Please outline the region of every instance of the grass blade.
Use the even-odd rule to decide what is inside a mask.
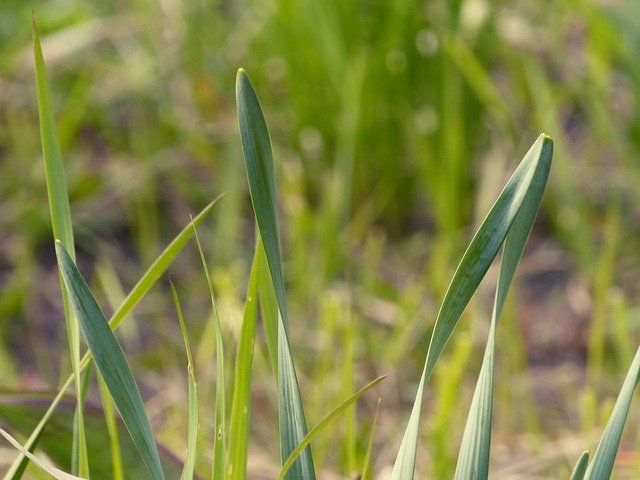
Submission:
[[[583,480],[586,473],[587,468],[589,459],[589,451],[584,451],[580,457],[571,475],[570,480]]]
[[[302,441],[307,434],[307,427],[288,337],[288,317],[280,253],[280,246],[277,222],[277,205],[274,167],[269,134],[259,101],[247,74],[244,70],[239,69],[236,81],[236,95],[239,123],[244,156],[253,208],[264,248],[271,281],[275,290],[279,311],[278,334],[278,383],[281,461],[285,461]],[[298,457],[287,475],[287,479],[296,480],[314,479],[315,475],[311,450],[307,447]]]
[[[6,431],[0,428],[0,434],[13,446],[29,458],[43,470],[58,480],[82,480],[82,477],[78,477],[67,473],[43,462],[22,446]]]
[[[392,480],[411,480],[414,474],[423,391],[447,342],[469,301],[499,250],[522,204],[527,193],[532,186],[544,186],[548,176],[553,148],[550,138],[541,134],[524,157],[480,227],[463,256],[446,293],[435,323],[417,393],[409,420],[394,467],[392,475]]]
[[[185,346],[187,357],[188,367],[188,401],[189,409],[188,430],[187,453],[183,469],[180,478],[182,480],[192,480],[194,475],[198,427],[198,408],[197,385],[195,377],[193,361],[185,323],[179,299],[173,283],[171,283],[171,289]]]
[[[97,375],[100,394],[104,413],[104,417],[110,441],[112,471],[112,480],[124,480],[124,472],[122,462],[120,438],[117,422],[116,414],[113,402],[106,385],[99,372]]]
[[[386,374],[375,379],[339,405],[322,419],[314,428],[312,428],[302,441],[293,451],[289,457],[283,464],[278,480],[283,480],[299,454],[305,449],[318,434],[364,394],[373,388],[386,378]]]
[[[109,322],[111,329],[115,330],[166,270],[173,260],[184,247],[194,232],[193,226],[199,226],[211,212],[221,197],[220,195],[207,205],[171,242],[147,270],[114,313]],[[36,444],[49,420],[56,409],[73,380],[72,374],[60,388],[58,393],[40,421],[29,437],[25,445],[26,450],[32,451]],[[19,454],[2,480],[16,480],[20,478],[29,460],[26,456]],[[92,355],[89,350],[83,357],[80,363],[81,370],[87,367],[92,359]]]
[[[113,332],[88,287],[61,243],[56,242],[56,251],[61,272],[82,331],[97,366],[122,417],[151,475],[154,480],[165,480],[157,448],[139,391],[128,364]]]
[[[480,373],[465,427],[456,469],[455,478],[461,480],[471,478],[483,480],[488,478],[492,420],[495,335],[499,318],[502,312],[507,293],[522,255],[540,205],[546,181],[532,183],[520,207],[504,242],[503,252],[491,321],[490,330]]]
[[[371,480],[372,473],[371,470],[371,459],[372,455],[375,436],[380,408],[381,399],[379,398],[377,403],[375,416],[371,427],[371,431],[369,437],[368,443],[362,470],[361,480]]]
[[[39,118],[48,199],[54,239],[58,239],[70,253],[71,258],[75,261],[75,254],[71,215],[62,156],[48,85],[46,69],[34,15],[32,25]],[[80,354],[79,327],[70,305],[68,296],[61,280],[61,287],[72,370],[75,378],[77,409],[74,421],[73,454],[74,460],[71,470],[87,477],[89,473],[83,415],[83,396],[81,391],[80,368]]]
[[[639,347],[631,365],[602,436],[591,463],[584,477],[587,480],[606,480],[610,478],[626,420],[629,410],[634,391],[640,379],[640,349]]]
[[[228,479],[233,480],[245,480],[248,454],[249,426],[251,407],[251,389],[255,332],[257,317],[258,281],[259,270],[265,268],[263,257],[260,251],[262,247],[257,245],[254,255],[243,313],[243,318],[236,357],[233,395],[229,425],[229,442]]]
[[[223,480],[226,475],[225,461],[226,459],[226,431],[225,427],[226,413],[226,405],[225,396],[226,392],[225,383],[224,354],[222,338],[222,331],[214,294],[213,285],[208,266],[194,225],[194,235],[207,281],[214,319],[216,350],[216,388],[215,419],[214,423],[215,427],[213,454],[212,480]]]

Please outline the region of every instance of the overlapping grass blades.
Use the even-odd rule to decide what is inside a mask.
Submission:
[[[171,289],[185,346],[187,358],[188,382],[188,437],[187,442],[186,457],[181,475],[179,480],[192,480],[194,475],[198,427],[198,401],[197,386],[192,355],[187,332],[186,326],[178,296],[173,283],[171,283]]]
[[[46,181],[53,235],[54,239],[58,239],[68,251],[71,257],[75,261],[75,250],[69,201],[67,193],[66,182],[61,150],[50,97],[46,71],[34,13],[32,25],[39,118]],[[77,404],[73,440],[73,471],[85,476],[89,475],[83,414],[83,399],[80,375],[80,349],[78,321],[73,314],[65,288],[61,284],[67,334],[72,368],[75,379]]]
[[[251,406],[251,392],[255,331],[257,318],[258,296],[258,284],[259,270],[265,268],[262,247],[258,238],[250,273],[247,295],[245,300],[242,323],[236,356],[233,396],[229,424],[228,479],[233,480],[245,480],[248,454],[249,425]]]
[[[154,480],[165,480],[157,447],[138,387],[120,346],[104,315],[100,309],[93,295],[70,257],[60,242],[56,242],[56,252],[60,269],[83,334],[98,368],[142,458]]]
[[[505,299],[532,228],[539,208],[546,183],[547,171],[541,171],[540,181],[532,182],[505,238],[488,339],[482,365],[465,427],[456,469],[455,478],[461,480],[472,478],[479,480],[483,480],[488,478],[491,437],[493,394],[493,372],[496,328],[504,306]]]
[[[278,393],[281,458],[283,463],[287,459],[308,433],[288,337],[288,317],[280,252],[280,246],[277,222],[277,205],[275,181],[275,172],[272,155],[270,138],[259,101],[247,74],[244,70],[239,69],[236,80],[236,97],[239,123],[244,156],[253,208],[262,240],[271,281],[275,290],[279,311],[277,356],[278,378]],[[302,480],[315,478],[313,462],[310,448],[306,447],[285,477],[292,480]]]
[[[392,475],[392,480],[410,480],[414,476],[421,408],[424,388],[432,374],[436,363],[466,306],[492,262],[509,231],[530,189],[544,188],[549,172],[553,148],[551,138],[541,134],[521,162],[480,227],[463,256],[447,291],[436,320],[417,393],[408,423],[394,467]]]
[[[115,329],[135,307],[165,271],[177,255],[184,247],[194,232],[194,228],[200,225],[210,213],[221,197],[217,197],[206,206],[202,210],[172,241],[145,272],[114,313],[109,322],[111,329]],[[57,395],[36,427],[31,434],[25,445],[26,450],[32,451],[49,420],[61,401],[66,391],[70,386],[74,378],[72,374],[61,387]],[[20,479],[29,459],[21,453],[16,459],[9,470],[2,479],[6,480],[15,480]],[[87,368],[92,359],[92,355],[89,350],[83,357],[80,364],[81,369]]]

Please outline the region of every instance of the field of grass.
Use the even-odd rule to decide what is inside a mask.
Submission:
[[[277,478],[288,451],[328,413],[378,377],[388,375],[312,438],[313,464],[318,478],[390,478],[407,425],[435,326],[459,261],[513,172],[542,131],[553,139],[553,160],[539,212],[495,331],[495,350],[490,478],[567,478],[584,450],[594,453],[640,342],[640,62],[640,5],[636,1],[340,0],[106,0],[102,2],[1,0],[0,9],[0,424],[23,445],[91,343],[82,315],[71,316],[73,299],[87,295],[65,255],[69,252],[107,318],[118,320],[117,337],[137,384],[168,478],[178,478],[186,458],[201,478],[210,478],[212,462],[224,470],[212,478],[232,478],[228,465],[246,458],[249,479]],[[488,337],[493,343],[493,295],[509,284],[497,259],[465,309],[426,386],[417,436],[416,478],[452,479]],[[82,382],[72,382],[40,440],[36,455],[71,473],[97,478],[146,478],[144,467],[124,427],[118,425],[108,390],[125,418],[106,371],[98,364],[104,384],[92,367]],[[613,478],[640,477],[640,414],[631,404]],[[251,134],[264,158],[265,138],[251,96],[255,87],[272,141],[274,173],[260,161],[251,168]],[[34,10],[49,82],[37,84],[31,26]],[[283,404],[295,411],[300,399],[307,424],[286,443]],[[9,471],[18,453],[9,443],[0,444],[0,474]],[[53,115],[41,141],[42,88],[48,89]],[[236,446],[242,443],[241,401],[251,410],[247,452]],[[121,443],[123,477],[113,472],[111,446]],[[125,298],[142,277],[150,288],[128,304]],[[77,396],[86,395],[82,422],[73,422]],[[23,478],[49,478],[31,461]],[[305,449],[288,478],[303,478],[296,470],[312,455]],[[238,75],[238,105],[235,74],[241,66],[251,76],[252,89]],[[142,275],[164,258],[157,279]],[[50,162],[58,136],[62,163]],[[282,393],[297,382],[301,398]],[[275,175],[275,190],[260,183]],[[116,338],[104,330],[99,345]],[[290,357],[298,374],[287,375]],[[65,280],[72,300],[60,293]],[[84,422],[84,434],[72,431]]]

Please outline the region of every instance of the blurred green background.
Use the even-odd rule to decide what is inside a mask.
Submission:
[[[374,463],[381,476],[392,464],[415,389],[437,308],[465,246],[518,161],[541,131],[554,138],[555,152],[549,187],[498,337],[498,372],[492,474],[503,479],[516,474],[565,477],[582,448],[592,449],[639,340],[640,214],[640,4],[634,0],[587,1],[242,0],[105,0],[101,2],[1,0],[0,11],[0,369],[1,388],[53,388],[69,371],[39,139],[31,35],[31,10],[36,11],[65,160],[80,264],[105,308],[112,308],[193,214],[221,192],[226,195],[200,234],[209,257],[229,345],[237,338],[254,234],[235,113],[234,80],[238,66],[247,69],[262,101],[272,138],[277,166],[285,267],[291,309],[293,345],[311,426],[351,389],[383,373],[392,373],[377,392],[382,399]],[[177,453],[184,449],[186,384],[183,351],[167,282],[163,281],[123,327],[122,338],[152,411],[151,418],[162,440]],[[419,470],[432,478],[450,477],[488,328],[489,307],[496,273],[492,271],[450,344],[427,397]],[[193,245],[172,266],[170,275],[179,290],[197,348],[203,406],[213,393],[214,355],[206,283]],[[316,456],[326,478],[355,472],[348,459],[363,456],[377,400],[373,393],[360,402],[357,413],[317,440]],[[255,426],[250,467],[266,470],[277,461],[273,390],[264,346],[258,343]],[[640,472],[637,454],[639,415],[632,410],[616,478],[637,478]],[[334,438],[356,437],[354,455],[340,454]],[[203,414],[203,442],[211,425]]]

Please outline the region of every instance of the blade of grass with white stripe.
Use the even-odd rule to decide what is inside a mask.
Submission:
[[[281,460],[285,461],[302,441],[307,434],[307,427],[288,337],[288,315],[280,253],[280,246],[277,222],[277,203],[274,167],[269,134],[259,101],[247,74],[244,70],[239,69],[236,80],[236,95],[238,115],[243,151],[253,207],[264,248],[271,281],[275,290],[279,311],[278,334],[278,384]],[[310,448],[306,447],[287,474],[287,479],[304,480],[315,478],[314,466]]]
[[[184,464],[180,479],[183,480],[192,480],[194,475],[198,427],[198,407],[197,384],[195,376],[193,360],[185,323],[179,299],[173,283],[170,283],[171,289],[185,346],[187,358],[188,382],[188,403],[189,407],[188,414],[188,434],[186,458]]]
[[[14,447],[20,451],[43,470],[58,480],[83,480],[83,477],[79,477],[74,475],[69,474],[50,465],[41,460],[26,449],[6,431],[0,428],[0,434]]]
[[[173,260],[184,247],[194,232],[193,225],[199,226],[211,212],[221,197],[221,195],[207,205],[202,210],[171,242],[147,270],[111,317],[109,324],[112,330],[116,329],[119,325],[134,308],[166,270]],[[56,409],[73,380],[74,376],[72,374],[60,388],[57,395],[25,444],[27,450],[32,451],[49,420]],[[15,460],[8,471],[4,476],[2,480],[20,480],[29,459],[21,453]],[[80,369],[82,370],[88,366],[93,357],[90,351],[87,351],[81,360]]]
[[[460,317],[496,255],[506,236],[530,188],[545,184],[548,176],[553,148],[551,138],[541,134],[522,160],[481,225],[463,256],[447,291],[436,320],[415,400],[394,467],[391,479],[396,480],[411,480],[414,476],[420,417],[424,387],[430,378],[441,354]]]
[[[640,348],[639,348],[630,367],[599,444],[594,454],[593,459],[586,472],[585,480],[606,480],[610,478],[614,465],[622,434],[630,406],[634,391],[640,380]]]
[[[571,475],[570,480],[583,480],[585,476],[589,460],[589,451],[584,451],[580,457]]]
[[[56,252],[60,269],[83,334],[98,368],[144,462],[154,480],[165,480],[157,448],[139,390],[120,346],[106,318],[100,309],[90,290],[68,254],[60,242],[56,242]]]
[[[222,331],[214,293],[213,285],[206,260],[194,225],[194,235],[205,274],[209,291],[214,319],[216,350],[216,388],[215,419],[214,423],[215,427],[213,454],[212,480],[223,480],[226,476],[226,469],[225,465],[226,455],[226,430],[225,426],[226,416],[226,404],[225,397],[226,393],[225,382],[224,355],[222,336]]]
[[[229,425],[229,437],[228,478],[232,480],[245,480],[248,454],[249,426],[251,407],[251,391],[255,332],[257,317],[258,291],[258,280],[259,270],[265,268],[264,256],[260,254],[262,247],[259,243],[255,250],[250,274],[247,294],[244,306],[243,317],[236,356],[233,395]]]
[[[384,375],[375,379],[339,405],[322,419],[316,426],[312,428],[302,441],[294,450],[284,463],[277,480],[283,480],[296,459],[300,454],[311,442],[317,435],[363,395],[376,386],[388,376]]]
[[[34,14],[32,28],[39,117],[45,175],[52,227],[54,239],[58,239],[70,253],[71,258],[75,261],[75,252],[71,216],[66,184],[63,160],[50,97],[46,70]],[[74,422],[72,471],[82,476],[88,476],[89,472],[83,414],[83,396],[81,391],[80,370],[80,354],[79,327],[70,305],[68,296],[61,280],[61,287],[72,370],[75,378],[77,404]]]
[[[489,333],[483,361],[467,420],[459,453],[455,476],[457,480],[475,479],[484,480],[488,478],[492,419],[495,336],[498,322],[504,306],[505,299],[534,223],[541,201],[546,181],[532,183],[505,238]]]

